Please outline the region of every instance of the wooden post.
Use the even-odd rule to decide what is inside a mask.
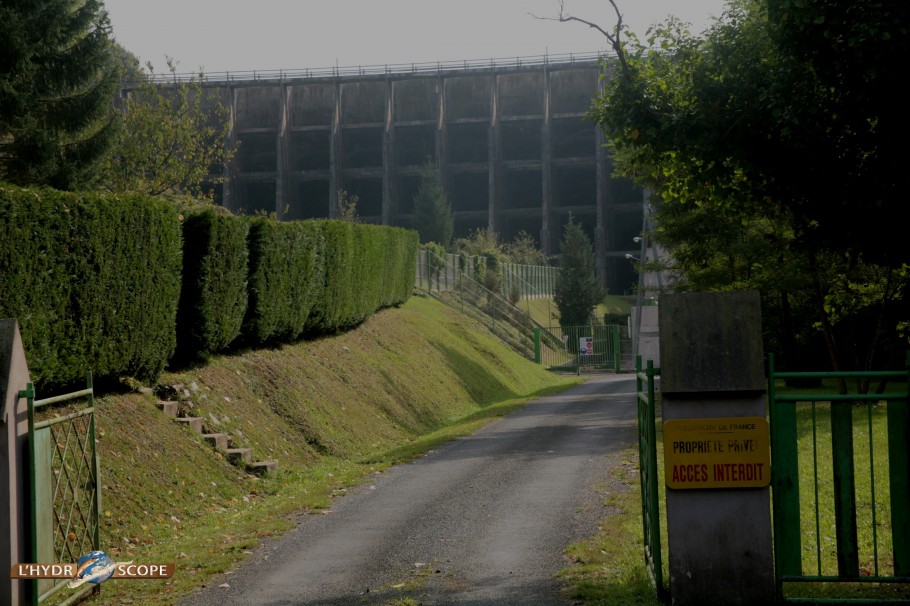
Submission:
[[[26,400],[19,397],[19,392],[25,389],[30,380],[17,320],[3,318],[0,322],[0,403],[0,461],[0,550],[0,603],[14,606],[25,605],[28,600],[28,581],[10,579],[9,572],[14,564],[29,562],[27,547],[29,528],[26,494],[28,490],[28,425]]]

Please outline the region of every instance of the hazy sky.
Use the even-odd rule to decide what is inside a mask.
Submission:
[[[536,20],[529,13],[554,18],[558,10],[558,0],[218,0],[105,0],[117,41],[144,61],[150,61],[163,72],[165,55],[178,60],[180,72],[203,70],[208,73],[228,71],[295,69],[484,59],[567,53],[592,53],[606,48],[603,36],[582,24]],[[616,0],[626,24],[642,35],[648,26],[672,14],[693,25],[693,30],[700,33],[723,9],[725,0]],[[607,0],[565,0],[566,12],[608,27],[615,23],[615,15]]]

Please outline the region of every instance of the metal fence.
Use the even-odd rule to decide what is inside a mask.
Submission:
[[[617,325],[596,323],[582,326],[552,326],[539,329],[539,361],[549,369],[581,372],[583,370],[612,370],[619,373],[621,360],[620,345],[621,327]]]
[[[423,249],[418,252],[416,279],[416,287],[427,290],[450,291],[461,287],[465,277],[480,282],[486,267],[486,260],[482,257],[448,253],[439,258],[430,251]],[[553,296],[559,268],[551,266],[500,263],[501,292],[508,296],[515,288],[522,299],[529,299]]]
[[[639,468],[640,476],[645,565],[650,579],[660,599],[664,601],[669,592],[663,581],[661,546],[659,483],[657,460],[656,404],[655,395],[655,377],[660,375],[660,368],[655,368],[652,360],[648,360],[647,367],[643,370],[641,357],[637,355],[635,363],[637,392],[637,408],[639,447]]]
[[[790,593],[811,593],[814,603],[853,601],[872,588],[877,603],[910,603],[910,507],[908,480],[910,417],[908,413],[908,382],[910,378],[910,356],[905,371],[835,372],[777,372],[772,353],[769,360],[775,572],[778,594],[784,601],[801,601]],[[891,381],[900,384],[898,391],[883,393],[814,393],[778,395],[776,381],[788,379],[807,380],[837,379],[846,387],[848,382]],[[844,589],[817,595],[828,583]]]
[[[26,398],[28,408],[31,534],[31,561],[38,563],[75,563],[81,555],[100,548],[99,512],[101,507],[101,497],[98,482],[99,472],[95,438],[93,385],[89,375],[86,389],[36,401],[34,385],[30,382],[20,396]],[[32,604],[37,605],[46,601],[68,584],[66,580],[43,579],[33,581]],[[87,584],[59,604],[72,604],[98,585]]]
[[[495,58],[476,60],[463,60],[356,66],[338,66],[310,68],[201,73],[195,72],[168,74],[151,74],[148,78],[157,83],[182,82],[201,80],[211,83],[274,80],[280,81],[317,78],[351,77],[376,75],[433,74],[454,71],[529,67],[555,64],[594,63],[611,56],[603,52],[584,53],[545,54],[531,56]]]

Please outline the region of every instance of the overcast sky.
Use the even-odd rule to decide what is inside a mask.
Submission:
[[[105,0],[117,41],[144,61],[151,61],[158,72],[164,70],[166,55],[178,60],[180,72],[199,71],[214,72],[363,66],[596,52],[606,48],[603,36],[582,24],[541,21],[529,15],[556,17],[558,0],[221,0]],[[702,32],[723,10],[725,0],[616,0],[626,24],[642,35],[648,26],[672,14],[693,25],[693,31]],[[564,0],[568,13],[609,27],[616,18],[607,0]]]

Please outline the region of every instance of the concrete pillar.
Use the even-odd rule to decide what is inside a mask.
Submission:
[[[338,190],[343,187],[342,172],[342,159],[341,106],[341,83],[336,79],[334,90],[334,106],[332,122],[332,131],[330,143],[330,188],[328,206],[328,218],[337,218],[338,212],[336,201]]]
[[[1,319],[0,324],[0,416],[0,509],[0,603],[17,606],[29,603],[27,581],[12,580],[8,572],[14,564],[30,562],[26,544],[29,528],[26,494],[28,489],[28,425],[26,400],[19,398],[19,392],[25,389],[30,380],[18,323],[15,319]]]
[[[608,241],[606,226],[606,206],[608,202],[608,185],[611,178],[611,172],[607,166],[607,160],[604,146],[605,142],[601,125],[595,125],[595,139],[596,147],[595,151],[596,179],[596,221],[594,233],[595,239],[594,243],[597,275],[600,282],[604,287],[607,283],[606,266],[606,251],[612,248],[612,243]]]
[[[551,82],[548,68],[544,65],[544,84],[543,117],[541,137],[542,148],[541,153],[542,195],[542,220],[540,236],[540,248],[548,255],[557,252],[551,248],[551,242],[558,242],[560,237],[551,238],[550,229],[550,217],[552,202],[552,159],[551,136]]]
[[[278,218],[285,218],[291,198],[287,176],[290,167],[289,154],[289,136],[287,128],[287,118],[290,92],[289,87],[282,85],[280,89],[280,104],[279,131],[276,138],[277,151],[276,158],[276,194],[275,211]]]
[[[764,422],[766,414],[764,368],[759,293],[752,291],[725,293],[671,293],[662,296],[658,307],[659,319],[662,407],[666,434],[668,422],[681,419],[726,419],[738,417],[758,417]],[[672,603],[679,606],[708,604],[765,605],[774,601],[770,498],[769,485],[759,487],[667,488],[666,503],[669,553],[670,589]],[[734,455],[721,448],[708,456],[722,463]],[[664,446],[665,466],[673,454]]]
[[[437,80],[437,91],[438,113],[436,137],[435,141],[436,157],[436,165],[438,169],[440,184],[448,200],[452,200],[453,196],[451,191],[450,172],[448,165],[447,140],[446,81],[445,77],[440,73]]]
[[[381,224],[390,226],[392,210],[392,190],[394,157],[393,152],[393,114],[394,110],[393,85],[391,78],[386,77],[385,122],[383,134],[382,151],[383,174],[381,212]]]
[[[599,124],[594,124],[595,132],[596,207],[595,242],[594,241],[597,274],[602,286],[606,286],[608,282],[606,256],[608,250],[614,250],[616,243],[610,241],[606,224],[608,220],[607,207],[612,201],[608,199],[609,183],[612,178],[612,172],[605,149],[605,138],[603,130]],[[601,67],[597,88],[597,95],[602,96],[610,73]]]
[[[496,230],[496,223],[497,205],[499,197],[498,186],[498,173],[500,161],[500,140],[498,90],[498,77],[493,73],[491,91],[491,114],[488,141],[488,167],[489,189],[488,222],[488,228]]]
[[[224,162],[223,170],[222,205],[232,211],[237,211],[236,201],[234,198],[234,187],[233,176],[236,172],[235,166],[237,161],[236,157],[230,162]],[[226,144],[229,149],[234,149],[236,145],[236,134],[235,130],[236,120],[236,90],[232,87],[228,86],[228,96],[230,100],[229,115],[228,117],[229,125]]]

